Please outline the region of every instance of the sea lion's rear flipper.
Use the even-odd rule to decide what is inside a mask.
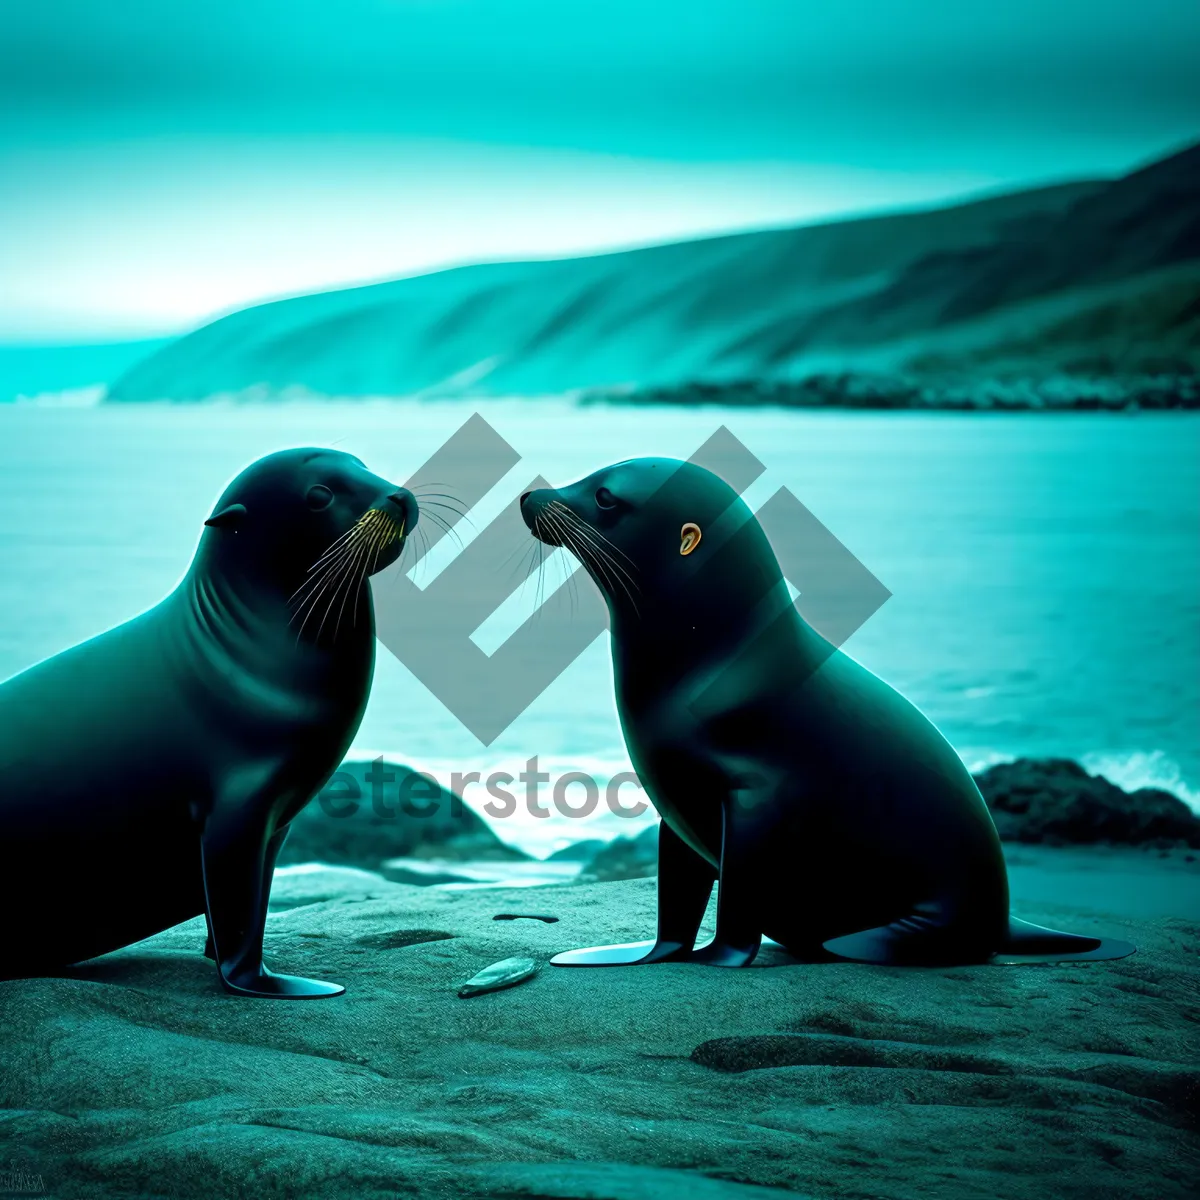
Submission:
[[[243,997],[303,999],[341,995],[345,989],[337,984],[271,972],[262,962],[262,945],[273,868],[287,833],[286,826],[265,839],[266,820],[249,803],[219,808],[208,820],[200,842],[207,922],[221,982],[228,991]]]
[[[717,874],[716,869],[687,845],[664,821],[659,825],[658,874],[658,934],[655,940],[567,951],[552,957],[551,964],[559,966],[604,966],[645,965],[666,961],[686,961],[690,956]]]
[[[972,955],[965,950],[961,938],[951,935],[944,920],[934,916],[914,914],[890,924],[826,940],[823,944],[825,950],[843,960],[879,965],[914,966],[946,965],[984,961],[987,955]]]
[[[1020,964],[1046,962],[1097,961],[1119,959],[1137,952],[1133,944],[1114,938],[1097,938],[1060,932],[1010,917],[1008,935],[1003,946],[989,961],[998,964]]]
[[[1104,960],[1122,958],[1136,951],[1132,944],[1115,939],[1089,937],[1058,932],[1010,917],[1008,932],[1000,949],[994,953],[981,952],[977,938],[935,916],[915,914],[888,925],[828,940],[823,944],[826,950],[842,959],[882,965],[929,966],[964,965],[975,963],[1014,964]]]

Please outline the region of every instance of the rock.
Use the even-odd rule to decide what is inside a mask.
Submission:
[[[1066,844],[1186,845],[1200,847],[1200,820],[1183,801],[1162,789],[1144,788],[1128,793],[1101,776],[1091,775],[1073,759],[1022,759],[990,767],[975,778],[989,806],[1002,840],[1031,843]]]
[[[465,884],[475,882],[470,876],[438,862],[430,862],[426,860],[398,859],[387,861],[378,868],[380,874],[392,882],[417,886],[437,886],[447,884]]]
[[[388,859],[407,858],[465,861],[525,861],[529,856],[499,840],[488,824],[451,792],[407,766],[379,759],[372,761],[346,761],[321,792],[294,820],[280,857],[280,864],[318,862],[378,870]],[[448,881],[437,876],[405,882]]]
[[[533,959],[522,957],[513,957],[494,963],[476,974],[458,990],[458,998],[468,998],[478,995],[511,987],[521,983],[534,976],[539,968]]]
[[[546,857],[545,862],[556,862],[561,861],[586,863],[608,844],[603,839],[583,839],[565,846]]]
[[[477,876],[454,869],[459,862],[531,863],[529,856],[499,840],[492,828],[457,796],[408,767],[380,760],[345,762],[321,794],[294,821],[280,860],[281,865],[314,861],[383,871],[395,881],[418,884],[476,882]],[[1163,790],[1147,788],[1128,793],[1102,777],[1090,775],[1075,761],[1063,759],[1020,759],[989,768],[976,777],[1004,841],[1051,844],[1116,844],[1200,847],[1200,821],[1183,801]],[[631,836],[621,836],[609,842],[586,838],[548,856],[547,863],[584,863],[578,879],[584,883],[655,876],[657,869],[657,824]],[[422,860],[403,864],[389,860]]]
[[[612,840],[595,853],[584,867],[579,878],[581,882],[601,882],[649,877],[657,875],[658,824],[654,824],[633,837],[620,836]]]

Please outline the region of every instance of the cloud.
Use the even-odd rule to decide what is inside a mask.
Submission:
[[[715,232],[737,226],[785,224],[838,213],[946,198],[994,181],[965,173],[903,173],[782,163],[709,164],[623,158],[596,154],[397,138],[148,140],[24,149],[6,161],[23,186],[0,200],[0,258],[6,262],[6,289],[0,305],[0,337],[140,336],[181,330],[227,310],[272,297],[486,259],[558,256]]]

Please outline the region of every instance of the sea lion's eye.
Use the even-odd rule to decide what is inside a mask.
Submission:
[[[606,488],[602,487],[595,493],[595,502],[600,509],[609,510],[617,507],[617,498]]]
[[[330,506],[334,500],[333,492],[326,486],[318,484],[309,488],[306,499],[308,506],[314,512],[322,511]]]

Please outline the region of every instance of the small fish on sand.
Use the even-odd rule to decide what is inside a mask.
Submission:
[[[462,986],[457,993],[460,998],[466,998],[514,986],[534,976],[538,970],[538,965],[533,959],[522,957],[513,957],[495,963],[481,970]]]

